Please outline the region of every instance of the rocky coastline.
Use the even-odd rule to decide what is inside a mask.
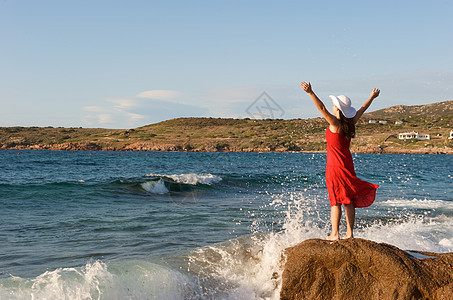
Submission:
[[[241,148],[219,147],[215,145],[207,145],[200,149],[192,148],[188,145],[164,144],[142,143],[134,143],[121,146],[103,145],[92,142],[85,142],[81,143],[73,142],[68,143],[54,144],[13,145],[0,145],[0,150],[4,149],[17,150],[42,150],[65,151],[167,151],[204,152],[281,152],[320,153],[327,152],[323,150],[302,150],[296,151],[285,148],[249,148],[245,149]],[[364,146],[360,147],[353,147],[351,150],[352,153],[364,153],[387,154],[453,154],[453,148],[448,147],[440,148],[436,147],[413,149],[405,149],[389,147],[384,148],[377,146]]]

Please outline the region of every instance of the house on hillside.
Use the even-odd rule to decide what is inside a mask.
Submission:
[[[395,121],[395,125],[403,125],[403,122],[401,121]]]
[[[451,130],[450,133],[449,139],[453,139],[453,130]]]
[[[404,133],[399,133],[398,138],[401,139],[413,139],[426,140],[430,140],[430,135],[428,134],[419,134],[418,132],[412,131],[414,132]]]
[[[430,135],[428,134],[417,134],[417,137],[416,138],[420,140],[430,140]]]
[[[370,119],[372,120],[367,120],[369,121],[365,123],[372,124],[384,124],[382,125],[388,124],[388,121],[386,120],[378,120]]]

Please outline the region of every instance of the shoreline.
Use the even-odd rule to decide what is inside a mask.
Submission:
[[[43,144],[25,146],[23,145],[17,145],[13,147],[0,147],[0,150],[25,150],[48,151],[98,151],[107,152],[111,151],[126,152],[204,152],[208,153],[223,152],[246,153],[252,152],[259,153],[326,153],[326,150],[301,150],[297,151],[284,149],[270,149],[266,148],[246,149],[218,149],[214,148],[196,149],[186,149],[173,145],[158,145],[150,147],[143,145],[127,145],[123,147],[103,146],[93,143],[66,143],[62,144],[43,145]],[[351,153],[370,154],[434,154],[453,155],[453,149],[449,148],[430,148],[408,149],[401,149],[390,147],[383,148],[378,146],[370,146],[366,147],[356,147],[351,149]]]

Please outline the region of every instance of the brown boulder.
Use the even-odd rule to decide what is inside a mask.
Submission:
[[[453,299],[453,253],[432,253],[413,251],[404,251],[394,246],[361,239],[350,239],[332,242],[312,238],[284,251],[287,257],[282,279],[281,299]]]

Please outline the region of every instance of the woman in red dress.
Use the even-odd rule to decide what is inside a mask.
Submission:
[[[329,126],[326,131],[327,151],[326,178],[326,184],[331,205],[331,215],[332,231],[326,240],[339,240],[339,226],[341,215],[341,205],[343,204],[345,208],[347,227],[347,232],[344,238],[352,238],[355,218],[355,208],[371,206],[375,199],[376,189],[380,186],[358,179],[355,173],[352,156],[349,149],[351,138],[355,137],[355,125],[374,100],[380,93],[380,89],[373,89],[369,98],[361,108],[357,111],[351,106],[351,102],[349,98],[343,95],[337,96],[329,96],[333,102],[333,115],[328,111],[323,103],[316,95],[313,91],[310,83],[302,82],[302,89],[310,95],[317,108],[328,122]]]

